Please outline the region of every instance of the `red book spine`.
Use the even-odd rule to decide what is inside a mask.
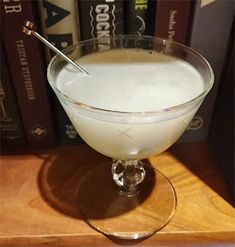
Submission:
[[[190,17],[192,2],[191,0],[158,0],[156,8],[155,31],[155,36],[160,37],[166,39],[173,40],[185,44],[187,43],[188,30],[190,25]]]
[[[30,37],[22,33],[22,27],[26,19],[29,20],[37,24],[37,13],[35,7],[36,1],[25,1],[19,0],[17,1],[2,1],[1,4],[2,30],[3,40],[5,48],[13,82],[21,113],[27,139],[29,145],[34,147],[39,146],[51,146],[55,142],[52,120],[48,95],[48,86],[46,76],[46,71],[45,62],[42,56],[42,47],[38,40],[34,37]]]

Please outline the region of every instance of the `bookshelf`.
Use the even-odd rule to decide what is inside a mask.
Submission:
[[[233,20],[233,1],[202,0],[194,1],[175,0],[137,1],[108,1],[103,5],[103,1],[75,0],[67,1],[59,0],[37,1],[21,1],[15,3],[8,1],[2,1],[1,7],[3,24],[1,34],[8,64],[9,74],[16,96],[12,92],[4,98],[17,98],[20,117],[12,111],[14,123],[21,129],[19,134],[29,146],[51,146],[56,143],[63,144],[78,144],[82,142],[55,96],[48,86],[46,75],[46,65],[53,55],[34,38],[25,36],[21,31],[25,19],[32,20],[36,25],[39,32],[60,49],[64,48],[79,41],[101,35],[134,34],[140,34],[153,35],[171,39],[189,45],[203,55],[210,62],[215,74],[215,82],[212,90],[201,107],[187,130],[182,137],[181,142],[203,142],[207,140],[216,97],[218,90],[223,67],[226,56],[227,46]],[[2,130],[3,135],[7,141],[17,138],[17,134]],[[9,28],[13,32],[8,32]],[[17,113],[18,109],[13,109]]]

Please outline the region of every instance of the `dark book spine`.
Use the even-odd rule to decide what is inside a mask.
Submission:
[[[166,39],[173,40],[185,44],[187,43],[187,39],[190,23],[190,17],[192,4],[192,0],[158,0],[156,8],[155,31],[155,36],[160,37]]]
[[[203,142],[207,140],[216,97],[221,76],[231,29],[234,15],[234,5],[233,1],[210,1],[202,0],[196,2],[195,10],[193,20],[190,42],[190,46],[204,56],[210,64],[214,72],[215,78],[214,84],[212,89],[192,121],[189,126],[188,130],[184,134],[181,139],[182,142]]]
[[[114,35],[121,34],[123,33],[123,0],[79,0],[79,11],[81,31],[81,39],[84,40],[93,38],[98,37]]]
[[[78,42],[80,39],[80,33],[78,11],[77,4],[77,0],[63,1],[65,0],[52,0],[44,1],[38,1],[42,31],[43,35],[54,45],[60,50],[62,50],[67,47]],[[54,115],[56,120],[57,134],[60,142],[64,144],[78,144],[82,142],[81,138],[79,136],[70,121],[58,100],[54,93],[52,91],[52,104]],[[47,62],[49,63],[54,53],[45,46],[47,57]]]
[[[125,1],[124,2],[124,13],[125,32],[126,34],[141,35],[148,35],[153,36],[154,34],[154,29],[155,21],[154,23],[155,15],[155,1],[149,0],[127,0]]]
[[[25,35],[22,31],[22,27],[26,19],[29,20],[37,24],[37,14],[34,1],[19,1],[2,1],[1,7],[2,27],[3,42],[4,44],[12,78],[19,105],[27,139],[29,145],[33,147],[42,146],[50,146],[55,143],[54,132],[48,94],[48,86],[46,78],[46,72],[45,63],[42,56],[42,47],[40,42],[36,38]]]
[[[209,132],[209,137],[208,139],[215,158],[216,158],[217,163],[220,168],[229,187],[231,193],[231,197],[233,201],[233,206],[235,206],[235,181],[234,142],[235,127],[234,90],[234,74],[235,68],[234,59],[235,55],[234,40],[234,21],[233,26],[230,37],[225,62],[223,67],[223,71],[221,81],[219,87],[218,93],[215,104],[215,109],[213,115]]]
[[[0,130],[1,144],[5,147],[17,146],[26,145],[24,131],[19,110],[10,74],[8,65],[6,59],[5,51],[1,42],[1,67],[0,74],[1,78],[0,85]]]

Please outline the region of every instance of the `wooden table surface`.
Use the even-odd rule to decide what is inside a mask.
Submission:
[[[0,230],[0,246],[39,246],[43,247],[52,246],[56,247],[81,246],[198,246],[235,246],[235,210],[232,205],[226,185],[217,167],[207,144],[177,144],[169,150],[157,156],[152,157],[148,160],[153,166],[161,171],[170,179],[176,190],[178,203],[174,217],[166,227],[147,239],[139,241],[127,241],[108,238],[90,227],[83,220],[78,210],[74,196],[74,190],[84,174],[98,163],[108,159],[92,150],[87,145],[60,147],[44,151],[31,152],[27,154],[1,155],[0,206],[1,225]]]

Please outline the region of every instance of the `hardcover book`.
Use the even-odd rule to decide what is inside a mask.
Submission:
[[[235,131],[234,114],[234,70],[235,72],[234,61],[235,52],[234,47],[234,24],[233,26],[227,51],[226,62],[224,63],[221,84],[220,82],[218,93],[215,104],[215,109],[213,113],[211,125],[209,135],[209,142],[214,155],[227,183],[231,193],[231,197],[233,200],[233,204],[235,207],[235,177],[234,146],[234,135]]]
[[[207,97],[192,121],[188,129],[180,140],[183,142],[203,142],[207,140],[212,115],[214,108],[215,101],[220,81],[228,43],[233,21],[234,11],[234,5],[233,1],[205,0],[196,1],[195,11],[192,26],[190,42],[190,46],[204,56],[208,61],[212,67],[215,77],[214,85]]]
[[[48,93],[48,86],[46,78],[46,73],[45,62],[42,56],[43,55],[41,43],[36,38],[25,35],[22,31],[22,27],[26,19],[29,20],[37,24],[37,14],[34,1],[9,1],[3,0],[1,5],[2,31],[3,41],[6,51],[7,58],[10,69],[12,79],[17,98],[28,143],[33,147],[40,146],[44,147],[54,145],[55,139],[49,100]]]
[[[42,31],[43,34],[46,39],[60,50],[62,50],[71,45],[77,43],[80,39],[80,30],[78,12],[77,4],[77,0],[71,0],[67,1],[61,0],[45,0],[37,2],[38,4],[40,15]],[[66,144],[78,144],[82,142],[82,140],[77,133],[66,114],[54,93],[51,91],[52,97],[52,105],[54,112],[54,116],[56,120],[57,134],[61,143]],[[46,46],[47,62],[49,63],[51,59],[54,55],[54,52],[47,47]]]
[[[148,35],[153,36],[154,32],[155,16],[155,1],[145,0],[128,0],[124,1],[124,12],[125,32],[126,34],[141,35]]]
[[[190,25],[190,16],[192,9],[191,10],[192,4],[192,0],[158,0],[157,3],[156,9],[155,32],[155,36],[160,37],[166,39],[173,40],[185,44],[187,43],[187,37]]]
[[[47,38],[47,40],[55,46],[60,50],[62,50],[71,45],[76,43],[80,40],[79,19],[78,17],[77,2],[76,0],[71,0],[67,1],[61,0],[43,0],[38,2],[39,6],[40,15],[42,31],[43,35]],[[52,50],[45,46],[46,51],[47,55],[47,62],[49,63],[51,59],[55,54]]]
[[[1,42],[1,67],[0,74],[1,78],[0,83],[0,131],[1,143],[4,149],[12,146],[26,145],[24,131],[20,114],[13,86],[11,79],[4,49]]]
[[[81,39],[84,40],[93,38],[98,37],[121,34],[123,33],[123,0],[79,0],[79,12],[81,28]]]

